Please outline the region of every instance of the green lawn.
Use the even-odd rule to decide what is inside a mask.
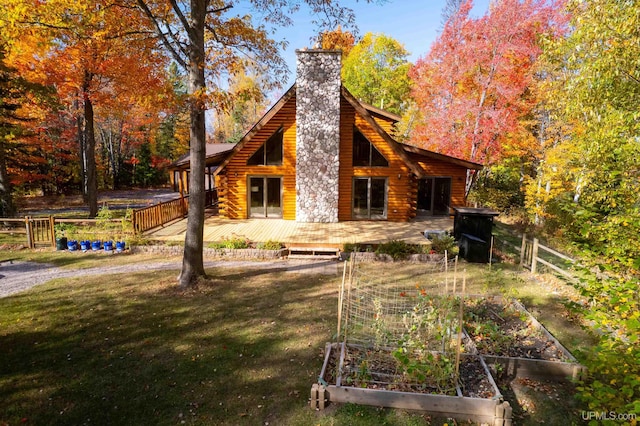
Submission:
[[[176,289],[177,271],[57,280],[0,301],[0,424],[164,424],[297,425],[439,425],[445,423],[420,413],[349,405],[333,406],[322,412],[312,411],[307,404],[310,388],[321,368],[324,344],[335,334],[339,276],[303,275],[280,271],[218,269],[207,271],[212,278],[193,291],[181,292]],[[514,279],[510,273],[494,272],[487,281],[483,267],[469,266],[469,291],[509,292],[514,283],[526,289],[529,284]],[[384,269],[396,279],[413,282],[420,279],[421,269],[413,264]],[[547,414],[534,412],[526,417],[533,423]],[[128,262],[145,260],[132,255],[121,257]],[[371,271],[380,271],[380,265],[370,265]]]

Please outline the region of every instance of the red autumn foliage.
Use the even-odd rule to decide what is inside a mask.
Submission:
[[[491,165],[507,154],[504,147],[528,143],[528,139],[520,136],[530,131],[524,119],[531,115],[536,103],[530,90],[535,81],[534,65],[541,52],[541,37],[546,34],[556,35],[564,33],[563,1],[529,0],[495,0],[486,15],[476,20],[469,16],[473,1],[467,0],[447,22],[440,36],[433,45],[428,55],[418,60],[410,73],[414,86],[413,96],[424,119],[413,131],[411,143],[431,150]]]

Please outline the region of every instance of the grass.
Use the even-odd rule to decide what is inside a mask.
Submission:
[[[353,405],[334,405],[322,412],[311,411],[307,404],[310,387],[320,370],[324,345],[335,333],[340,276],[307,275],[281,271],[225,269],[208,270],[211,279],[201,282],[197,289],[186,292],[176,290],[176,271],[56,280],[23,293],[0,300],[0,424],[136,424],[331,425],[443,425],[446,419],[431,419],[426,414]],[[484,266],[469,265],[467,283],[470,292],[509,292],[512,285],[529,286],[526,282],[514,281],[507,272],[490,282],[483,278]],[[34,257],[64,265],[66,258],[98,263],[104,262],[105,256],[63,253],[35,253]],[[420,265],[401,264],[384,272],[394,279],[413,283],[423,275]],[[147,256],[108,256],[115,261],[148,261]],[[379,275],[380,265],[363,265]],[[0,251],[0,259],[12,256]],[[20,252],[22,260],[30,257]]]
[[[307,405],[309,390],[322,365],[321,351],[335,330],[337,277],[297,275],[283,272],[270,273],[225,269],[208,271],[213,279],[202,283],[197,290],[184,293],[175,289],[175,277],[178,271],[58,280],[24,293],[0,300],[0,363],[0,423],[61,424],[172,424],[184,422],[188,424],[353,424],[350,418],[363,416],[361,424],[420,424],[423,415],[345,406],[325,413],[312,412]]]

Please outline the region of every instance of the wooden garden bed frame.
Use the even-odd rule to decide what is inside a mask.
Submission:
[[[341,385],[340,375],[336,384],[313,384],[311,390],[311,408],[316,409],[324,409],[327,402],[352,403],[366,405],[425,411],[434,415],[491,424],[493,426],[511,426],[512,409],[509,403],[504,401],[486,365],[482,362],[494,392],[494,398],[481,398],[395,391],[361,388]],[[328,363],[333,351],[341,350],[340,358],[344,357],[345,343],[326,343],[324,363],[319,377],[324,381]]]

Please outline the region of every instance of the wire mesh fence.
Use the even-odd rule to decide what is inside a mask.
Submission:
[[[366,387],[459,394],[458,379],[460,372],[462,345],[462,302],[464,295],[464,276],[458,272],[457,259],[449,259],[445,256],[439,261],[425,263],[424,268],[410,284],[405,279],[401,283],[380,271],[360,269],[356,256],[345,268],[340,294],[338,329],[338,337],[345,348],[337,367],[341,378],[346,384]]]

